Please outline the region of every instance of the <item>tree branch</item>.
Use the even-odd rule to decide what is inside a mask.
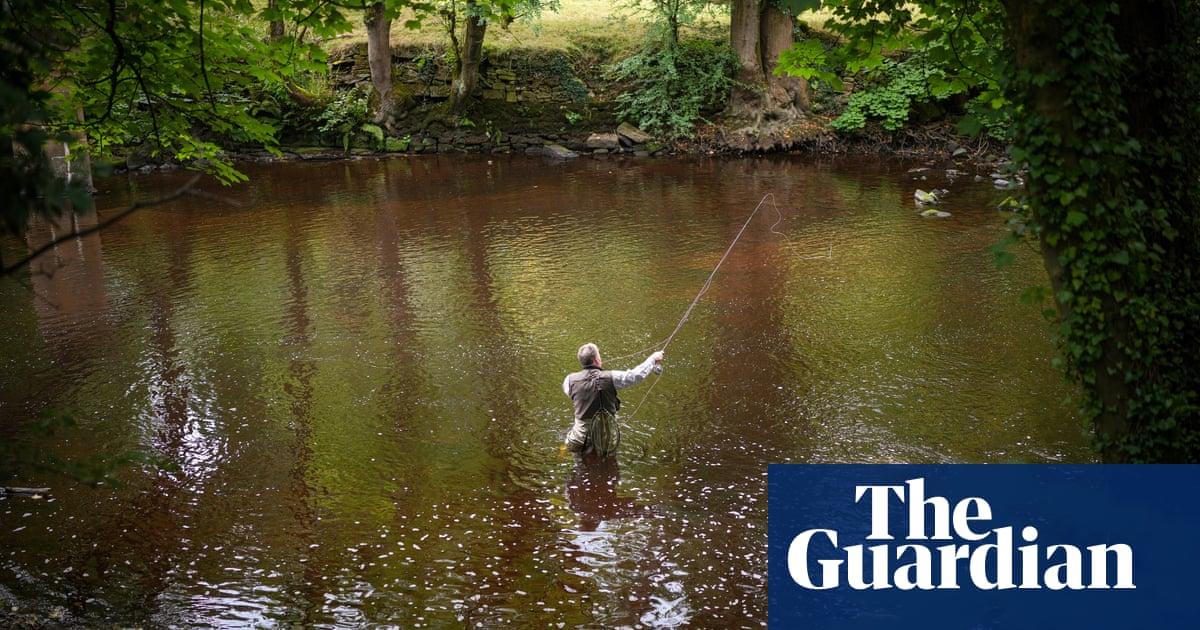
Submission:
[[[170,194],[145,202],[137,202],[109,218],[85,229],[56,238],[34,250],[28,255],[14,263],[3,268],[0,272],[0,276],[13,276],[17,270],[28,265],[35,259],[65,242],[98,232],[122,220],[137,210],[169,202],[192,192],[192,187],[198,182],[202,175],[197,173],[190,181]]]

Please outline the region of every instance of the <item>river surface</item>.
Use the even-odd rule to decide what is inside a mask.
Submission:
[[[1003,194],[986,182],[903,161],[818,161],[811,157],[552,161],[526,156],[431,156],[390,159],[244,166],[251,182],[227,188],[202,180],[198,193],[140,210],[115,226],[57,247],[22,282],[0,281],[0,434],[14,458],[37,448],[75,466],[139,451],[155,459],[115,467],[121,487],[93,487],[26,465],[0,485],[51,487],[48,496],[0,498],[0,600],[10,609],[81,626],[208,627],[762,627],[767,622],[767,465],[771,463],[1091,462],[1094,458],[1054,358],[1051,323],[1020,295],[1046,278],[1033,250],[1018,248],[1016,263],[998,269],[989,250],[1004,234]],[[582,342],[596,342],[609,369],[631,368],[669,338],[664,373],[622,393],[623,442],[614,461],[583,465],[559,451],[572,411],[560,387]],[[98,180],[99,218],[178,189],[190,176],[174,173]],[[921,218],[913,201],[914,189],[947,188],[942,219]],[[48,408],[74,422],[45,436],[32,428]],[[34,244],[70,228],[39,225],[29,235]],[[5,262],[29,252],[26,242],[3,243]]]

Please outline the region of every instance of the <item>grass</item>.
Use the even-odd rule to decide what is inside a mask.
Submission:
[[[633,47],[643,39],[647,29],[644,17],[615,0],[560,0],[557,11],[543,11],[539,16],[521,16],[505,28],[495,25],[489,26],[484,47],[493,50],[527,48],[566,51],[583,42],[601,40],[615,44],[618,49]],[[444,22],[435,16],[425,18],[420,30],[405,29],[403,18],[393,24],[391,42],[397,46],[439,46],[448,43]],[[705,28],[728,28],[728,12],[713,12],[704,20]],[[365,41],[365,32],[360,26],[354,32],[340,38],[338,44]]]
[[[537,48],[550,51],[569,51],[586,43],[604,41],[608,50],[632,50],[644,39],[647,29],[645,13],[632,10],[626,3],[615,0],[559,0],[557,11],[544,11],[538,16],[521,16],[507,27],[489,26],[484,47],[492,52],[526,48]],[[404,21],[412,15],[408,14],[393,23],[391,41],[393,46],[411,46],[421,48],[446,46],[449,41],[443,20],[436,16],[427,16],[419,30],[405,28]],[[703,32],[709,36],[728,32],[729,18],[727,5],[714,3],[692,32]],[[365,41],[365,30],[360,26],[353,31],[330,43],[336,47]],[[818,29],[822,28],[829,14],[822,11],[800,15],[801,20]],[[650,3],[643,1],[643,6],[647,11]]]
[[[639,20],[623,19],[612,0],[560,0],[558,11],[543,11],[539,16],[520,16],[506,27],[490,24],[485,41],[485,47],[492,50],[527,48],[540,48],[550,50],[568,50],[581,41],[604,39],[618,43],[632,43],[638,41],[645,29]],[[403,22],[413,16],[408,13],[392,24],[391,41],[393,46],[435,47],[449,44],[444,21],[436,16],[425,16],[420,30],[406,29]],[[354,31],[338,39],[336,46],[365,41],[365,29],[357,26]]]

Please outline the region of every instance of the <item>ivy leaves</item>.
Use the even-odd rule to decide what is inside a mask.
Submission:
[[[1025,171],[1026,197],[1011,204],[1010,235],[992,251],[1000,263],[1011,258],[1008,247],[1019,241],[1033,241],[1041,250],[1052,288],[1029,292],[1029,300],[1054,299],[1063,369],[1084,393],[1080,402],[1103,458],[1112,462],[1200,461],[1200,276],[1196,271],[1200,250],[1200,157],[1190,129],[1200,116],[1200,17],[1191,4],[1160,0],[1093,2],[1086,0],[975,0],[908,2],[881,0],[826,2],[843,43],[831,49],[806,41],[785,55],[788,72],[837,85],[831,75],[854,75],[858,88],[834,126],[849,131],[875,118],[888,129],[903,125],[910,102],[950,94],[973,95],[962,130],[987,131],[1010,142],[1013,163]]]
[[[1200,252],[1197,203],[1200,187],[1194,172],[1195,150],[1180,129],[1162,125],[1161,120],[1183,120],[1195,113],[1198,96],[1195,43],[1200,24],[1187,10],[1170,18],[1165,6],[1147,8],[1074,1],[1048,6],[1011,2],[1034,28],[1014,34],[1018,48],[1009,89],[1024,114],[1017,119],[1015,156],[1028,168],[1028,219],[1041,227],[1040,243],[1050,261],[1060,319],[1058,338],[1068,374],[1084,388],[1083,408],[1096,431],[1096,444],[1106,461],[1200,461],[1200,393],[1194,360],[1200,328],[1200,278],[1193,272]],[[1153,45],[1140,45],[1145,33],[1155,33]]]

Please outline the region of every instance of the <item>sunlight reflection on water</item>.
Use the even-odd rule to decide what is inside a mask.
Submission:
[[[237,209],[197,198],[143,211],[61,259],[58,272],[35,282],[52,307],[8,285],[2,289],[8,353],[0,364],[0,427],[15,434],[47,406],[72,412],[79,428],[42,440],[66,458],[142,448],[176,465],[169,471],[137,466],[121,471],[122,489],[57,488],[50,502],[0,501],[0,527],[12,540],[0,557],[0,593],[30,607],[64,607],[74,625],[402,627],[497,626],[762,627],[766,619],[767,463],[1091,461],[1052,359],[1048,325],[1018,295],[1044,277],[1035,259],[997,271],[987,251],[1003,229],[990,188],[957,182],[947,200],[948,220],[921,219],[911,203],[912,176],[898,165],[813,162],[804,158],[548,162],[522,156],[431,156],[390,160],[248,166],[252,184],[220,193],[245,202]],[[616,461],[589,468],[558,452],[572,409],[559,388],[581,342],[599,343],[609,368],[631,367],[672,332],[751,210],[770,192],[777,203],[753,221],[669,347],[664,375],[623,394],[623,442]],[[130,203],[127,180],[107,180],[98,201],[108,210]],[[144,196],[178,185],[180,174],[129,179]]]

